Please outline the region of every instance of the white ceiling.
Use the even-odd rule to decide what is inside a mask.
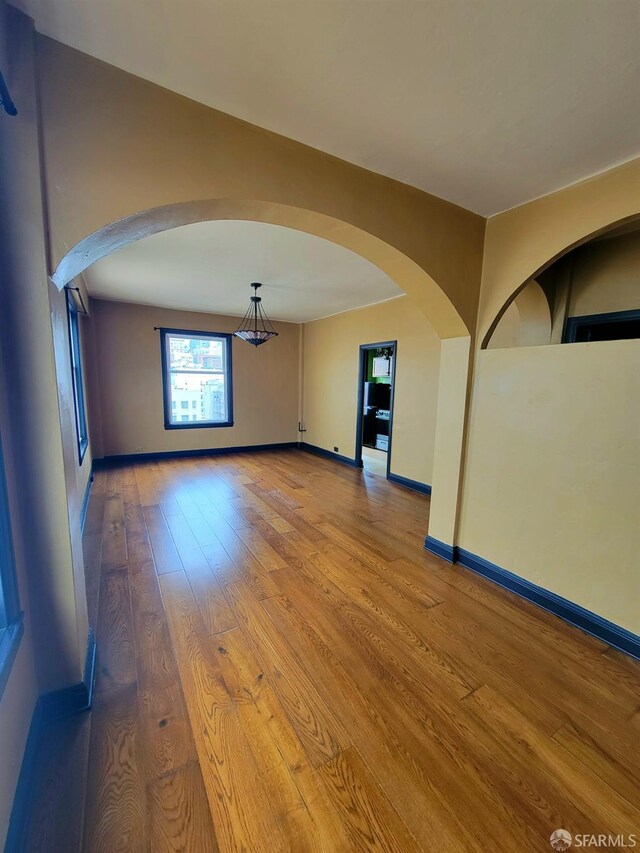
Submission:
[[[404,292],[377,267],[349,250],[321,238],[279,226],[252,222],[224,220],[187,225],[141,239],[96,262],[84,274],[89,293],[95,297],[179,309],[243,316],[253,292],[249,286],[255,280],[264,286],[259,294],[269,318],[297,322],[305,322],[401,296]]]
[[[12,0],[34,16],[39,31],[119,67],[213,107],[423,189],[487,216],[507,209],[640,155],[640,0],[179,0]]]

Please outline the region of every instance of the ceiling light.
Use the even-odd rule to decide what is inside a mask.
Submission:
[[[274,337],[278,335],[261,306],[261,297],[257,296],[257,291],[262,285],[259,283],[252,283],[251,286],[255,291],[255,295],[250,297],[250,304],[240,326],[234,333],[234,335],[257,347]]]

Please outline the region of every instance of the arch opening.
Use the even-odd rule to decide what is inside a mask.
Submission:
[[[481,343],[481,350],[505,345],[499,342],[501,334],[509,323],[513,324],[514,312],[524,307],[523,298],[529,299],[531,308],[532,282],[537,283],[544,293],[551,319],[551,331],[548,343],[562,343],[565,322],[572,312],[582,310],[576,297],[575,273],[576,263],[581,262],[592,247],[607,241],[620,240],[637,241],[640,246],[640,213],[613,222],[573,242],[542,265],[514,290],[495,317]],[[629,300],[628,296],[618,300],[605,298],[592,301],[605,312],[608,301],[622,311]],[[542,323],[545,309],[537,294],[538,322]],[[524,342],[506,345],[529,345]]]
[[[252,200],[212,199],[172,204],[140,212],[107,225],[84,238],[63,257],[52,276],[53,282],[60,290],[97,261],[133,242],[154,234],[185,225],[214,220],[243,220],[278,225],[321,237],[350,250],[369,261],[383,271],[411,298],[414,305],[426,316],[440,338],[452,338],[469,336],[469,331],[452,303],[431,275],[410,258],[395,247],[351,224],[314,211],[276,203]]]

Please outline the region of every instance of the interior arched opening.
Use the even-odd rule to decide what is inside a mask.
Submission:
[[[637,283],[637,273],[640,263],[640,219],[636,217],[616,222],[581,240],[547,262],[514,291],[498,313],[482,343],[482,348],[568,343],[579,341],[613,339],[617,337],[636,337],[640,334],[636,314],[640,309],[640,294]],[[547,328],[547,316],[551,324]]]
[[[276,228],[331,244],[366,263],[395,288],[394,296],[404,308],[381,307],[384,329],[392,322],[417,345],[398,342],[406,366],[398,371],[394,426],[396,433],[390,474],[427,492],[435,485],[429,533],[436,541],[454,543],[469,361],[469,333],[458,312],[430,274],[396,248],[354,226],[311,211],[268,203],[215,200],[172,205],[144,212],[109,225],[84,239],[61,260],[52,278],[58,288],[87,283],[91,298],[103,303],[94,311],[96,330],[93,355],[100,378],[100,401],[91,408],[99,413],[100,427],[93,432],[101,437],[103,456],[124,456],[143,453],[197,451],[211,448],[301,442],[352,460],[355,454],[356,391],[352,356],[358,353],[354,343],[327,383],[326,354],[338,350],[345,333],[334,333],[332,315],[343,317],[354,308],[374,314],[376,298],[311,317],[284,316],[278,305],[278,287],[264,289],[265,305],[278,320],[300,326],[294,339],[283,332],[277,344],[264,347],[258,360],[264,377],[283,376],[283,369],[272,363],[287,338],[289,367],[295,354],[295,374],[286,406],[272,406],[276,392],[264,379],[245,394],[233,392],[238,413],[244,404],[246,417],[236,417],[233,434],[219,430],[193,430],[179,436],[167,433],[159,418],[161,389],[158,375],[150,384],[139,382],[141,406],[122,404],[140,364],[149,376],[159,349],[155,327],[197,328],[204,311],[215,317],[217,329],[232,333],[232,318],[240,312],[213,299],[204,304],[186,303],[184,286],[177,285],[178,301],[168,305],[157,298],[134,299],[125,293],[128,283],[121,269],[125,292],[115,297],[95,289],[95,271],[154,240],[207,225],[249,225]],[[255,375],[256,353],[241,348],[234,348],[234,387],[240,387],[239,371],[250,356]],[[361,345],[394,335],[379,333],[370,328],[353,331]],[[100,370],[102,350],[109,353],[110,377]],[[430,397],[427,414],[416,403],[416,388],[422,388],[420,399]],[[346,412],[345,426],[338,426],[327,412]],[[143,303],[117,312],[116,301]],[[251,422],[261,428],[259,437],[245,426]],[[421,352],[428,338],[434,343],[430,351]],[[299,407],[292,418],[291,400],[295,398]],[[189,267],[185,264],[182,274],[189,276]],[[332,396],[335,385],[344,389]]]

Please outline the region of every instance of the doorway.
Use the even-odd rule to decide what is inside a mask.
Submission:
[[[390,472],[397,341],[388,341],[361,345],[359,351],[359,373],[357,407],[356,446],[356,464],[370,472],[388,478]]]

